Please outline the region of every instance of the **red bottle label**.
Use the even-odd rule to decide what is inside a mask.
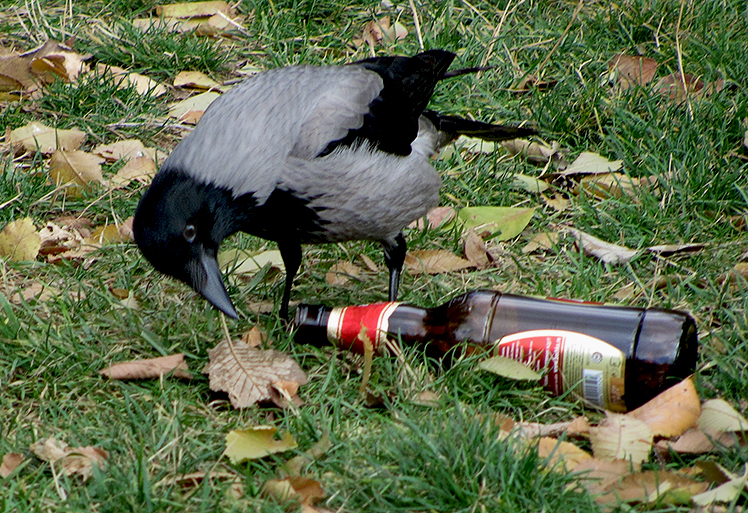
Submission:
[[[539,372],[544,372],[543,383],[544,387],[557,396],[569,391],[585,399],[598,406],[614,411],[625,411],[624,392],[625,356],[620,350],[601,340],[581,333],[548,329],[522,332],[507,336],[498,341],[495,350],[497,354],[523,363]]]
[[[389,324],[389,318],[400,303],[396,302],[388,302],[366,305],[333,308],[330,313],[327,328],[328,340],[337,347],[361,354],[365,353],[365,345],[368,341],[375,352],[385,343]]]

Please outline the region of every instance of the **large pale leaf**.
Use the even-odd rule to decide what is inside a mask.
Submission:
[[[728,403],[722,399],[713,399],[703,402],[701,414],[698,420],[698,428],[708,434],[713,434],[725,432],[748,431],[748,421]]]
[[[517,361],[500,355],[497,355],[483,360],[478,364],[478,368],[510,379],[519,380],[526,380],[535,381],[539,380],[542,376],[531,368]]]
[[[612,413],[608,413],[606,419],[597,426],[590,429],[590,438],[594,456],[599,459],[610,460],[622,459],[638,463],[648,460],[652,448],[653,436],[651,428],[642,421],[629,416]]]
[[[230,343],[225,340],[208,352],[210,361],[203,372],[208,373],[211,390],[227,392],[232,405],[236,408],[247,407],[261,401],[273,400],[273,384],[280,381],[293,381],[301,385],[307,383],[307,377],[296,362],[286,354],[275,350],[260,350],[249,347],[246,343],[237,340]]]
[[[714,489],[692,497],[693,502],[702,506],[707,506],[719,502],[733,502],[741,493],[745,492],[748,487],[748,463],[745,463],[744,472],[741,476],[735,476],[727,482]]]
[[[695,426],[701,412],[700,401],[694,385],[692,379],[688,378],[668,389],[640,407],[628,413],[627,415],[638,419],[646,423],[652,430],[654,436],[672,437],[681,435],[689,429]]]
[[[35,260],[39,252],[41,245],[41,240],[40,236],[37,232],[33,222],[30,218],[24,218],[11,222],[5,226],[0,233],[0,256],[6,258],[11,261],[31,261]]]
[[[10,132],[10,141],[13,146],[22,145],[25,150],[30,152],[39,151],[44,154],[51,154],[58,150],[67,150],[69,151],[78,149],[86,139],[86,134],[76,128],[69,130],[56,129],[51,127],[46,126],[38,122],[31,122]]]
[[[529,223],[536,209],[534,208],[498,207],[480,206],[478,207],[468,207],[461,209],[458,213],[458,218],[463,222],[465,229],[473,229],[478,233],[489,232],[497,242],[511,239],[520,234]]]
[[[597,258],[606,263],[614,264],[629,262],[632,258],[638,254],[638,251],[625,247],[609,243],[575,228],[567,227],[564,229],[576,238],[578,247],[586,254]]]
[[[424,273],[427,274],[437,274],[450,272],[467,268],[475,267],[475,264],[456,255],[446,250],[417,250],[406,254],[404,265],[411,273],[416,274]]]
[[[584,174],[594,174],[611,173],[619,170],[622,166],[622,160],[611,161],[604,157],[596,153],[586,152],[582,152],[567,168],[558,174],[566,176]]]
[[[57,185],[68,184],[64,189],[65,194],[74,197],[80,197],[84,191],[91,190],[93,183],[104,184],[101,166],[102,158],[79,150],[68,151],[58,150],[51,156],[49,172],[51,177]]]

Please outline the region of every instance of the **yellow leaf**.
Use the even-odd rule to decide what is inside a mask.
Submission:
[[[82,196],[83,192],[91,189],[91,182],[104,183],[101,167],[102,158],[79,150],[67,151],[58,150],[51,156],[49,174],[57,185],[66,184],[71,184],[64,189],[66,195],[77,197]]]
[[[258,459],[274,453],[283,452],[297,447],[297,443],[290,433],[284,433],[279,441],[275,437],[277,430],[274,426],[255,426],[250,428],[241,430],[232,430],[226,436],[226,442],[227,446],[225,452],[233,464],[238,463],[252,459]]]
[[[561,462],[567,471],[573,471],[582,461],[592,459],[591,455],[582,449],[571,443],[547,437],[543,437],[538,440],[538,455],[542,458],[548,458],[548,464],[552,467]]]
[[[505,241],[513,238],[521,233],[532,219],[536,208],[495,207],[484,206],[462,208],[458,213],[458,217],[463,223],[465,229],[474,229],[479,235],[487,230],[495,241]]]
[[[41,239],[34,225],[33,221],[29,218],[24,218],[12,222],[5,226],[0,235],[0,255],[11,261],[31,261],[35,260],[39,252],[41,245]]]
[[[596,427],[590,429],[590,439],[595,457],[604,460],[611,460],[622,459],[638,463],[648,460],[652,446],[653,436],[650,427],[639,419],[609,412],[607,418]]]
[[[680,435],[695,425],[701,411],[700,401],[694,385],[692,379],[688,378],[666,390],[642,406],[628,413],[627,415],[641,420],[649,426],[655,436],[672,437]]]
[[[110,180],[111,186],[114,189],[127,186],[131,181],[136,181],[142,184],[149,184],[156,172],[156,163],[148,156],[140,156],[129,160]]]
[[[707,434],[714,434],[723,432],[748,431],[748,421],[728,403],[722,399],[713,399],[704,402],[702,406],[701,415],[698,420],[698,427]]]
[[[31,122],[26,125],[11,131],[10,138],[11,145],[22,145],[26,151],[32,152],[39,151],[44,154],[51,154],[58,150],[75,150],[81,146],[86,139],[86,134],[76,128],[69,130],[64,130],[52,128],[37,122]]]
[[[171,106],[169,113],[170,116],[183,121],[197,113],[202,114],[214,100],[220,97],[220,93],[211,91],[202,93],[183,100]]]
[[[510,379],[519,380],[528,380],[535,381],[540,379],[541,375],[529,367],[515,360],[498,355],[487,359],[483,360],[478,364],[478,368]]]
[[[173,87],[182,87],[209,90],[216,90],[224,92],[225,88],[205,74],[198,71],[182,71],[174,78]]]
[[[160,5],[156,7],[156,15],[160,17],[169,18],[186,18],[211,16],[220,12],[231,16],[230,8],[227,2],[218,0],[220,1],[212,1],[192,2],[178,3],[166,5]]]
[[[454,271],[467,268],[476,267],[473,263],[445,250],[424,250],[420,251],[407,252],[405,259],[405,265],[411,273],[416,274],[422,273],[431,274],[436,274]]]

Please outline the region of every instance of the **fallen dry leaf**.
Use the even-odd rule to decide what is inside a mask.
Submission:
[[[110,162],[115,162],[121,160],[127,161],[133,158],[150,156],[150,152],[139,139],[125,139],[110,144],[100,145],[90,152],[99,156]]]
[[[536,381],[542,378],[541,374],[537,372],[530,367],[514,359],[498,355],[480,361],[478,365],[478,369],[490,372],[510,379]]]
[[[565,169],[553,175],[568,176],[598,174],[603,174],[612,173],[619,170],[623,164],[622,160],[611,161],[604,157],[596,153],[590,152],[583,152]]]
[[[670,450],[680,454],[703,454],[715,451],[720,447],[731,447],[737,442],[734,433],[718,433],[708,436],[702,431],[698,429],[690,429],[675,440],[661,440],[655,445],[660,449],[665,451]]]
[[[358,256],[367,269],[373,273],[379,273],[379,268],[373,260],[368,256],[364,254],[359,254]]]
[[[542,458],[547,458],[549,466],[553,467],[559,464],[563,465],[567,471],[573,471],[582,461],[592,459],[592,456],[584,450],[569,442],[564,441],[560,441],[554,438],[545,437],[538,439],[538,456]]]
[[[699,99],[721,91],[724,86],[724,81],[720,79],[714,82],[706,84],[699,78],[690,74],[681,74],[679,71],[661,78],[655,86],[655,90],[664,95],[670,102],[678,104],[683,102],[690,97],[695,99]]]
[[[567,167],[568,163],[565,157],[568,150],[562,149],[559,143],[554,141],[549,145],[545,143],[541,142],[530,141],[525,139],[515,139],[501,142],[502,147],[512,156],[520,155],[525,157],[529,162],[539,165],[544,165],[549,162],[553,163],[558,169],[563,169]]]
[[[210,362],[203,372],[209,375],[210,389],[216,391],[223,391],[228,393],[232,405],[236,408],[248,407],[258,402],[272,400],[273,394],[272,384],[279,381],[294,381],[301,385],[307,382],[306,375],[292,358],[282,352],[274,350],[259,350],[251,348],[239,340],[229,343],[225,340],[209,351]]]
[[[637,195],[637,191],[646,187],[655,188],[658,183],[657,177],[653,176],[637,178],[634,178],[622,173],[603,173],[583,176],[579,182],[578,186],[571,191],[575,194],[579,194],[583,191],[600,199],[619,198],[626,196],[638,201]]]
[[[301,476],[290,476],[280,480],[274,479],[268,480],[263,486],[262,492],[265,496],[273,499],[281,504],[292,501],[297,502],[303,505],[312,505],[324,498],[326,494],[320,483],[316,480]]]
[[[621,90],[625,90],[631,87],[645,85],[652,81],[655,75],[658,65],[654,59],[638,56],[631,56],[623,54],[619,54],[608,62],[608,68],[615,76]]]
[[[408,33],[407,29],[397,20],[393,25],[389,16],[384,16],[378,19],[370,21],[364,26],[363,33],[360,39],[354,39],[354,44],[360,47],[360,42],[365,42],[372,48],[378,43],[385,40],[391,43],[403,39],[407,37]]]
[[[231,16],[233,13],[227,2],[220,0],[213,1],[187,2],[156,6],[156,15],[160,17],[169,18],[180,18],[209,17],[218,13],[222,13]]]
[[[580,461],[573,471],[579,475],[579,481],[588,491],[591,495],[598,495],[625,476],[629,475],[634,471],[638,471],[640,465],[623,460],[615,460],[611,461],[593,458]]]
[[[701,493],[708,487],[707,483],[697,481],[687,476],[675,472],[661,471],[647,471],[625,476],[621,481],[608,486],[604,495],[595,498],[599,504],[630,503],[642,503],[646,504],[660,502],[680,504],[689,504],[692,496]]]
[[[0,93],[19,92],[26,92],[35,86],[35,80],[29,69],[28,60],[18,54],[15,53],[7,55],[0,55]]]
[[[243,334],[241,338],[241,341],[251,348],[256,348],[262,345],[268,341],[267,334],[262,331],[256,324],[248,331]]]
[[[646,251],[657,254],[664,257],[670,256],[679,253],[700,251],[708,246],[704,243],[686,243],[684,244],[672,244],[658,245],[647,247]]]
[[[259,459],[274,453],[283,452],[296,448],[297,444],[293,437],[290,433],[284,433],[279,440],[276,436],[277,430],[274,426],[255,426],[245,429],[230,431],[226,436],[226,448],[224,452],[234,465],[251,459]]]
[[[192,124],[197,123],[204,112],[213,101],[220,97],[220,93],[209,91],[188,98],[172,105],[169,111],[169,116],[177,119],[182,122]]]
[[[522,252],[525,254],[535,251],[539,249],[548,250],[553,249],[558,243],[560,236],[558,232],[543,232],[535,235],[530,240],[527,245],[522,248]]]
[[[88,71],[88,66],[83,62],[92,56],[90,55],[81,55],[68,46],[60,43],[52,39],[48,39],[40,49],[24,54],[28,61],[29,71],[47,83],[51,83],[60,78],[65,82],[75,82],[80,74]]]
[[[596,458],[610,461],[620,459],[640,463],[648,460],[652,447],[653,435],[649,426],[636,418],[608,412],[606,418],[596,427],[590,428],[590,437],[593,453]]]
[[[688,378],[664,391],[643,405],[628,413],[626,415],[640,420],[649,426],[654,436],[671,437],[678,436],[695,426],[701,412],[700,401],[692,379]]]
[[[70,447],[64,442],[56,440],[54,436],[49,438],[40,440],[34,443],[30,447],[31,451],[39,458],[52,464],[56,464],[60,466],[65,475],[79,475],[85,480],[91,476],[93,466],[101,467],[106,464],[108,457],[107,453],[103,450],[99,448],[91,446],[81,447]]]
[[[574,235],[576,239],[577,245],[585,254],[596,257],[606,263],[613,264],[626,263],[639,253],[639,251],[606,242],[596,237],[571,227],[564,227],[564,230]]]
[[[82,197],[84,191],[90,191],[92,183],[104,184],[101,166],[103,158],[78,150],[66,151],[56,150],[50,160],[49,173],[56,185],[69,184],[64,189],[65,194],[74,197]]]
[[[456,255],[446,250],[418,250],[406,253],[405,262],[405,266],[412,274],[434,274],[445,273],[463,269],[475,267],[475,264]]]
[[[357,266],[350,262],[344,261],[343,262],[339,262],[333,265],[326,274],[326,282],[330,285],[337,286],[344,285],[350,282],[351,278],[359,278],[361,274],[361,269]]]
[[[43,154],[47,155],[59,150],[71,151],[76,150],[84,143],[87,137],[85,133],[75,128],[68,130],[58,129],[46,126],[38,122],[31,122],[10,132],[10,142],[14,147],[20,145],[26,152],[36,152],[37,150]]]
[[[83,236],[74,228],[65,226],[61,227],[52,222],[48,222],[46,226],[39,230],[40,246],[39,253],[44,255],[60,253],[74,249],[80,246],[83,241]]]
[[[146,185],[151,182],[157,170],[156,164],[150,156],[141,156],[132,158],[110,179],[111,188],[113,189],[125,187],[133,181]]]
[[[700,416],[698,419],[698,428],[708,435],[729,432],[748,431],[748,421],[726,401],[722,399],[711,399],[703,403]]]
[[[123,89],[133,87],[141,95],[149,95],[157,97],[167,93],[168,89],[163,85],[144,75],[128,71],[122,68],[115,66],[111,66],[100,63],[97,66],[98,72],[105,76],[110,75],[119,89]]]
[[[174,79],[173,83],[174,87],[181,87],[205,90],[215,90],[220,92],[224,92],[228,89],[221,85],[202,72],[196,71],[181,71]]]
[[[570,421],[546,424],[531,422],[521,422],[516,424],[519,433],[525,438],[548,437],[557,437],[564,434],[570,437],[577,437],[581,435],[588,435],[591,426],[585,417],[581,416]]]
[[[477,267],[481,268],[486,266],[490,263],[489,254],[484,241],[477,235],[473,229],[469,229],[465,232],[464,239],[464,249],[465,257]]]
[[[0,233],[0,256],[6,258],[10,261],[34,261],[39,253],[41,245],[41,239],[37,231],[31,218],[24,218],[8,223]]]
[[[100,374],[111,379],[123,380],[132,379],[151,379],[160,378],[170,373],[176,377],[184,379],[192,379],[192,375],[188,371],[188,367],[185,361],[183,353],[180,353],[161,357],[139,360],[133,360],[115,364],[99,371]]]
[[[6,478],[21,464],[24,459],[23,455],[19,453],[8,453],[3,456],[2,461],[0,465],[0,477]]]
[[[446,206],[441,206],[433,209],[427,213],[426,220],[420,218],[409,225],[409,228],[421,230],[427,229],[437,229],[453,220],[456,216],[457,212],[454,207]]]
[[[741,476],[734,476],[727,472],[724,473],[731,475],[731,479],[727,482],[714,489],[692,497],[693,503],[703,506],[711,505],[717,502],[733,502],[748,489],[748,463],[745,463],[744,472]]]

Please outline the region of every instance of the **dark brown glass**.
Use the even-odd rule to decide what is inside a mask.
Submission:
[[[471,351],[492,348],[495,342],[507,335],[537,329],[556,329],[582,333],[602,340],[621,350],[626,357],[625,388],[625,402],[628,409],[636,408],[672,385],[693,373],[697,358],[697,330],[693,318],[686,313],[672,310],[611,306],[553,299],[541,299],[487,290],[479,290],[457,296],[443,305],[431,309],[399,304],[389,318],[388,335],[407,345],[423,345],[430,356],[441,357],[458,347]],[[296,341],[318,345],[340,344],[328,340],[327,325],[331,308],[318,305],[300,305],[295,315]]]

